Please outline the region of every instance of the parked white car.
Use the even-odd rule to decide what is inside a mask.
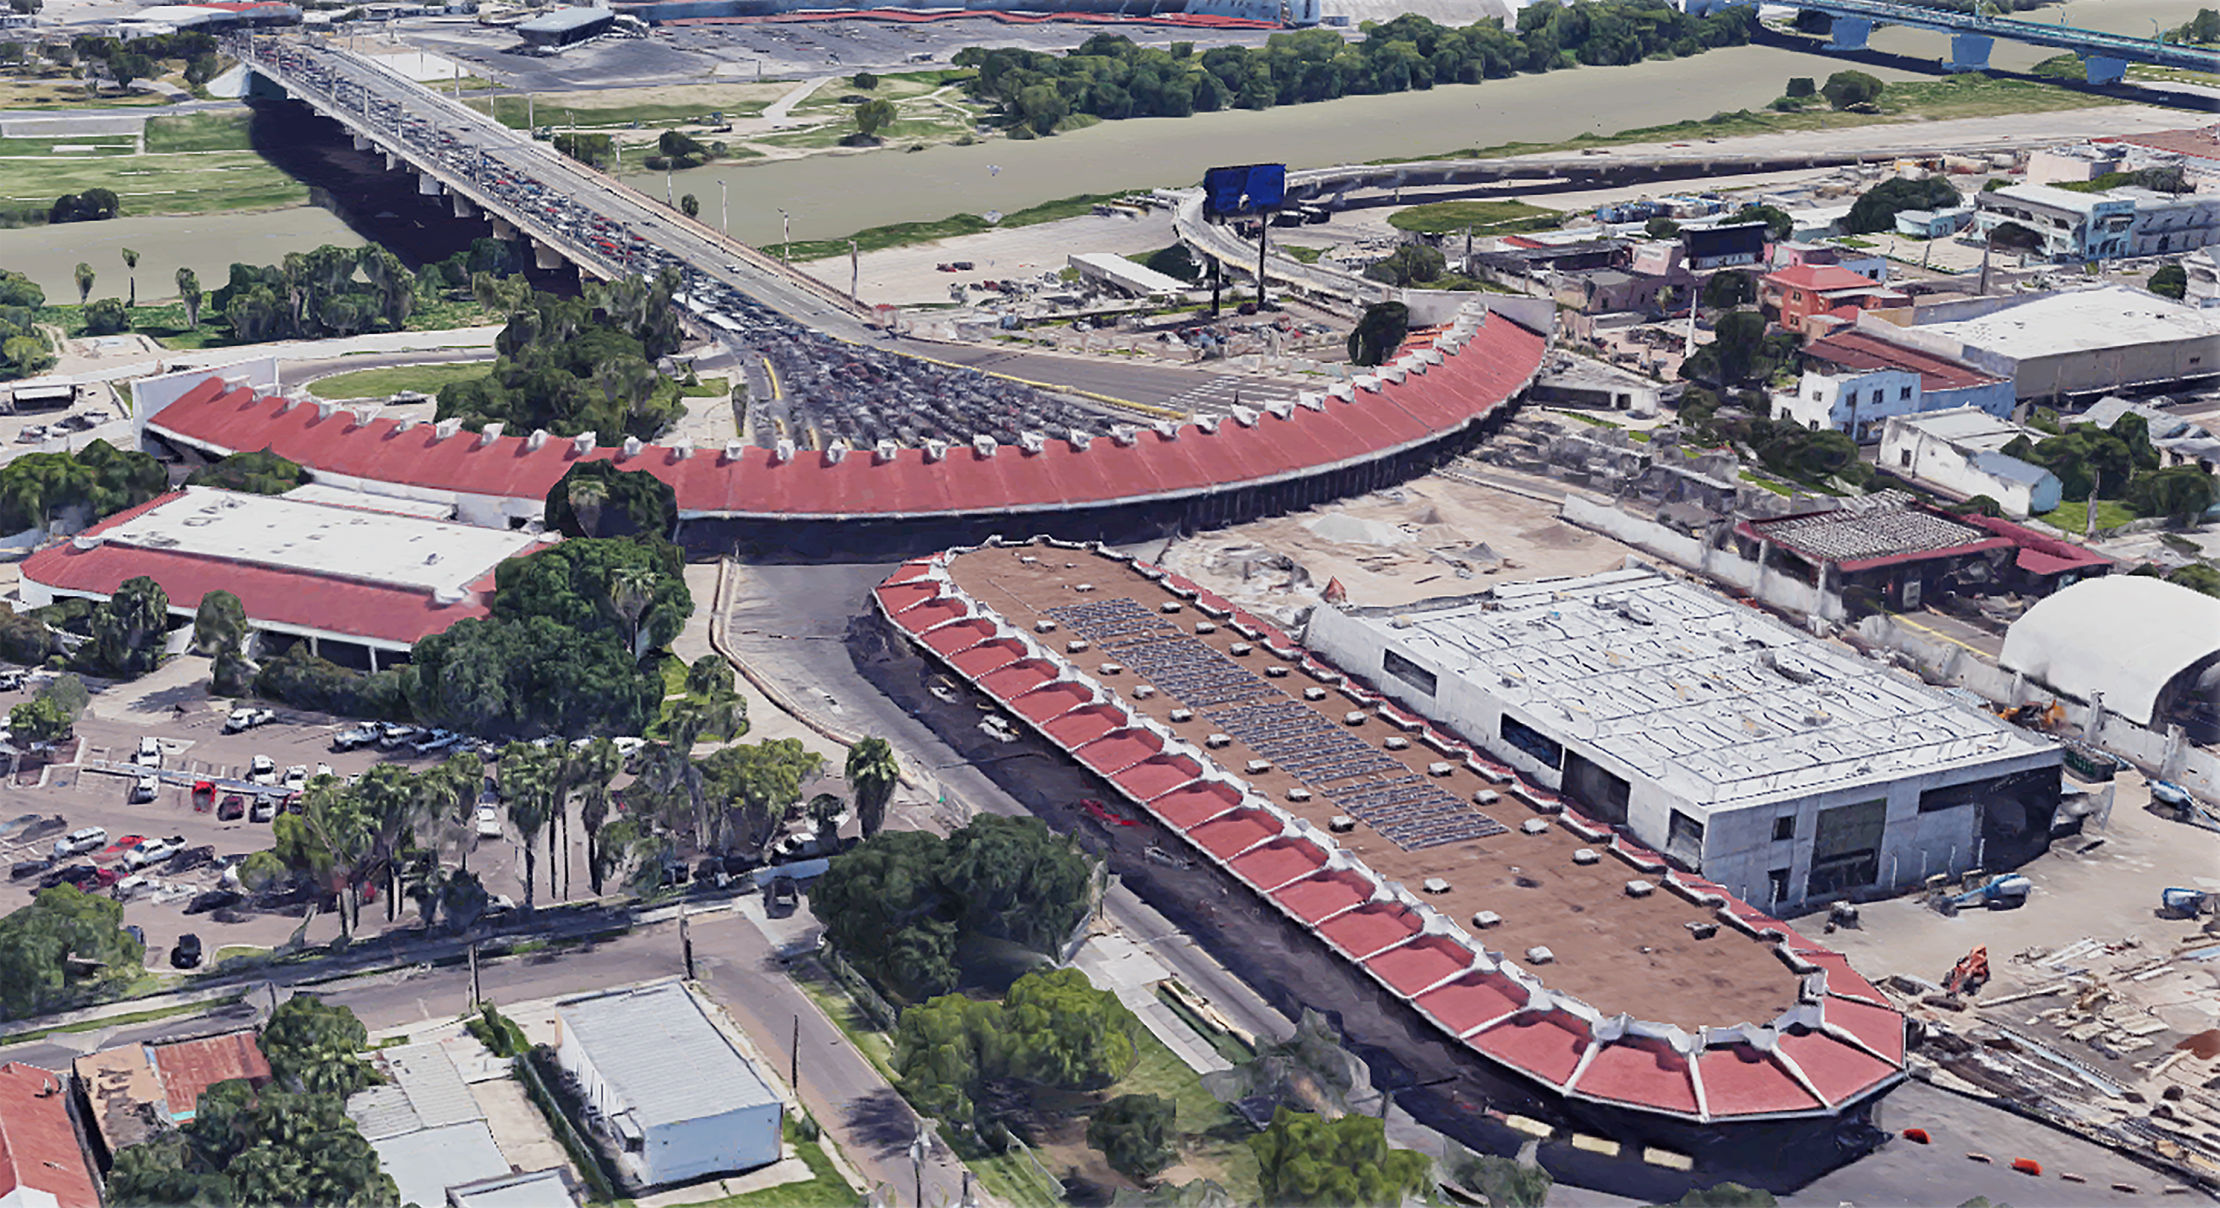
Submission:
[[[248,779],[255,784],[273,785],[278,782],[279,774],[277,766],[272,758],[266,755],[258,754],[252,757],[249,768]]]
[[[60,859],[100,849],[108,843],[108,832],[102,827],[86,827],[72,832],[55,841],[51,850],[54,857]]]
[[[128,801],[134,804],[150,802],[156,799],[160,784],[159,776],[149,774],[140,776],[135,779],[128,795]]]
[[[134,763],[138,766],[146,768],[160,768],[162,761],[162,751],[158,740],[152,736],[141,736],[134,757]]]
[[[289,792],[299,792],[305,789],[309,779],[309,772],[306,765],[292,765],[285,769],[282,779],[282,784]]]
[[[124,854],[123,863],[129,869],[140,869],[167,859],[178,851],[182,845],[174,839],[162,838],[150,838],[143,841]]]
[[[475,832],[480,838],[500,838],[503,833],[503,824],[500,811],[494,804],[482,804],[477,807],[475,822]]]
[[[237,733],[269,723],[275,719],[275,712],[267,708],[255,708],[243,707],[230,711],[222,728],[224,733]]]

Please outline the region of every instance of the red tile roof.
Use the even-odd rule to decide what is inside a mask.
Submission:
[[[162,1081],[172,1118],[181,1121],[193,1118],[201,1093],[218,1082],[243,1078],[259,1085],[269,1080],[273,1073],[252,1032],[242,1032],[153,1046],[152,1058]]]
[[[487,616],[495,579],[492,568],[471,584],[469,593],[460,603],[439,605],[430,592],[375,585],[312,573],[247,564],[178,551],[89,541],[141,515],[183,496],[172,493],[104,519],[73,540],[56,543],[33,553],[21,563],[22,578],[62,592],[109,596],[126,580],[145,575],[161,585],[174,612],[191,613],[208,591],[227,590],[238,596],[248,617],[255,621],[405,646],[446,629],[463,618]]]
[[[1893,369],[1919,373],[1925,393],[1996,384],[2004,379],[1926,351],[1889,342],[1855,328],[1835,332],[1806,344],[1802,350],[1808,361],[1816,361],[1854,371]]]
[[[1108,776],[1113,787],[1238,877],[1476,1052],[1572,1094],[1703,1120],[1830,1111],[1876,1091],[1902,1075],[1904,1020],[1847,961],[1703,878],[1660,871],[1699,902],[1731,913],[1795,963],[1817,967],[1825,988],[1806,1000],[1819,1006],[1820,1031],[1797,1024],[1752,1033],[1777,1046],[1771,1055],[1730,1038],[1696,1046],[1633,1033],[1604,1040],[1581,1014],[1534,997],[1534,977],[1510,963],[1492,967],[1471,936],[1425,932],[1425,914],[1401,901],[1379,898],[1379,877],[1360,865],[1328,868],[1330,842],[1286,836],[1280,814],[1254,805],[1235,781],[1194,778],[1204,770],[1186,755],[1166,754],[1157,735],[1132,723],[1120,705],[1105,702],[1065,713],[1035,727]],[[876,596],[905,629],[913,617],[953,598],[923,599],[901,587],[927,579],[905,565]],[[1615,838],[1613,846],[1637,868],[1664,867],[1640,845]],[[1195,585],[1137,563],[1133,570],[1186,595]],[[1308,667],[1324,667],[1275,630],[1270,637]],[[962,624],[1008,624],[981,605],[981,615]],[[1224,606],[1237,624],[1260,628],[1240,610]],[[1412,720],[1429,744],[1443,741],[1419,719]],[[1353,682],[1345,687],[1362,699],[1378,699]],[[1521,784],[1519,794],[1530,799],[1550,796]],[[1160,771],[1183,779],[1166,791]]]
[[[2104,137],[2091,140],[2100,143],[2118,143],[2129,144],[2206,160],[2220,160],[2220,125]]]
[[[1802,289],[1824,293],[1849,289],[1869,289],[1878,287],[1880,283],[1868,277],[1837,265],[1827,264],[1800,264],[1765,275],[1764,281],[1786,287]]]
[[[68,1108],[66,1090],[57,1074],[18,1062],[0,1063],[0,1198],[29,1201],[20,1191],[52,1195],[60,1208],[100,1208],[101,1201]]]
[[[1083,449],[1054,438],[1034,454],[1009,446],[984,455],[964,445],[932,463],[922,449],[901,449],[884,462],[867,450],[840,457],[811,451],[779,464],[770,450],[747,447],[730,461],[716,448],[691,453],[651,445],[624,463],[671,484],[683,517],[841,518],[1052,511],[1094,503],[1208,493],[1368,460],[1434,439],[1483,417],[1517,392],[1539,369],[1546,339],[1499,315],[1491,315],[1459,352],[1398,383],[1382,379],[1378,391],[1357,389],[1351,402],[1327,395],[1317,410],[1297,405],[1285,414],[1138,430],[1130,444],[1099,436]],[[364,423],[351,412],[263,397],[211,376],[150,419],[149,431],[218,453],[266,448],[315,471],[460,495],[538,501],[578,461],[618,459],[617,449],[579,451],[571,440],[501,435],[490,439],[464,431],[440,438],[437,426],[380,419]],[[1421,333],[1406,344],[1406,351],[1426,351],[1434,337]]]

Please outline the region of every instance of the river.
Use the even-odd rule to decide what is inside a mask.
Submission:
[[[1840,64],[1827,55],[1748,45],[1620,68],[1586,68],[1394,95],[1355,97],[1320,104],[1105,123],[1051,139],[837,155],[700,169],[678,174],[678,189],[702,198],[705,217],[715,222],[719,179],[730,182],[732,234],[760,245],[781,239],[780,207],[792,213],[794,239],[833,238],[876,225],[1023,207],[1077,194],[1194,183],[1210,165],[1281,161],[1299,167],[1427,155],[1515,141],[1546,142],[1761,107],[1779,94],[1790,75],[1823,77]],[[359,244],[362,238],[326,210],[302,208],[273,213],[118,219],[102,223],[0,231],[0,266],[27,272],[55,299],[73,298],[72,267],[81,260],[94,264],[104,288],[124,273],[115,249],[129,245],[142,251],[141,295],[150,301],[171,295],[176,267],[192,265],[209,290],[221,283],[231,261],[265,263],[328,242]],[[2029,14],[2034,18],[2148,36],[2154,20],[2170,28],[2190,19],[2200,0],[2073,0]],[[1878,50],[1932,59],[1946,52],[1947,38],[1922,31],[1885,28],[1871,39]],[[2025,69],[2051,52],[1999,41],[1992,62],[2005,69]],[[663,192],[659,174],[632,179],[651,196]],[[1875,69],[1883,78],[1909,78],[1909,73]]]

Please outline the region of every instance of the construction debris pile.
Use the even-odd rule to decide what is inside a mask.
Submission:
[[[1909,977],[1892,978],[1890,987],[1926,1034],[1910,1062],[1913,1073],[1947,1089],[2000,1101],[2214,1189],[2220,1187],[2220,933],[2203,928],[2162,946],[2131,940],[2082,939],[2055,949],[2023,951],[1996,965],[1994,982],[1970,999]]]

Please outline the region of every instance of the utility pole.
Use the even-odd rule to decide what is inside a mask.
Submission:
[[[696,980],[696,972],[693,948],[691,941],[689,921],[682,902],[679,914],[679,933],[685,967],[685,975],[688,981]]]
[[[720,177],[720,222],[721,234],[729,239],[729,181]]]
[[[790,1046],[790,1068],[789,1085],[799,1103],[798,1067],[799,1053],[799,1028],[800,1018],[797,1013],[793,1018]]]
[[[470,1000],[470,1006],[474,1008],[482,1001],[477,942],[473,939],[467,947]]]
[[[1259,211],[1259,239],[1256,286],[1257,290],[1257,307],[1260,313],[1266,308],[1266,284],[1265,269],[1270,221],[1270,212]]]
[[[782,219],[782,233],[781,256],[782,266],[790,266],[790,213],[782,207],[779,211]]]
[[[851,301],[860,305],[860,257],[858,243],[852,238],[849,242],[851,257]]]

